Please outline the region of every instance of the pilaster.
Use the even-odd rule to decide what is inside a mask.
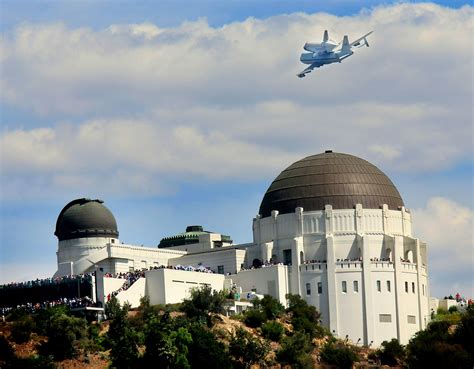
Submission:
[[[404,253],[403,238],[399,236],[394,236],[394,245],[393,249],[394,261],[395,294],[396,304],[396,320],[397,328],[398,340],[405,343],[406,333],[406,312],[404,304],[404,295],[406,294],[405,289],[404,282],[402,275],[402,270],[401,259],[404,258]]]
[[[375,340],[375,331],[373,301],[373,288],[371,274],[371,269],[372,267],[370,257],[370,240],[368,235],[364,235],[362,238],[362,250],[363,271],[362,276],[363,280],[364,306],[364,329],[365,333],[364,342],[365,345],[369,345],[370,342]]]
[[[327,253],[327,291],[328,295],[329,315],[329,325],[330,331],[335,333],[337,335],[339,334],[338,325],[338,306],[336,277],[335,266],[335,252],[334,239],[332,235],[326,235]]]

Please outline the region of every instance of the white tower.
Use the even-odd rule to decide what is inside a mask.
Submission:
[[[411,214],[405,207],[399,192],[387,176],[375,166],[364,160],[351,155],[327,152],[311,156],[296,162],[283,171],[271,184],[262,201],[259,213],[253,224],[254,238],[259,254],[255,252],[249,255],[249,260],[261,258],[265,261],[279,261],[291,266],[288,277],[290,292],[301,295],[309,303],[317,307],[322,314],[323,324],[340,337],[348,336],[353,342],[378,345],[383,341],[397,338],[405,345],[411,336],[419,330],[425,328],[429,319],[429,296],[426,245],[412,235]]]

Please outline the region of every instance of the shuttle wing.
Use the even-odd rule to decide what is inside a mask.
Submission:
[[[353,46],[358,46],[360,45],[360,41],[364,40],[367,45],[368,45],[367,40],[366,42],[366,37],[373,33],[373,31],[370,32],[359,38],[351,43],[350,44],[351,48]]]
[[[313,63],[301,72],[296,75],[300,78],[302,78],[306,76],[306,74],[311,73],[314,68],[318,68],[322,66],[324,64],[320,63]]]

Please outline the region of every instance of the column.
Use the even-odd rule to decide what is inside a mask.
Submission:
[[[370,259],[370,240],[368,235],[364,235],[362,238],[362,254],[363,268],[362,277],[363,281],[364,315],[364,332],[365,330],[364,344],[367,345],[371,342],[375,340],[375,327],[374,320],[377,317],[374,317],[373,300],[372,292],[373,290],[373,282],[371,276],[371,269],[372,267]]]
[[[330,331],[335,333],[337,335],[339,334],[338,327],[338,306],[336,277],[335,262],[335,254],[334,239],[333,235],[326,235],[327,251],[327,291],[328,295],[329,315],[329,325]]]
[[[406,342],[406,329],[407,315],[404,307],[405,293],[406,295],[403,276],[403,271],[401,262],[401,258],[404,258],[404,254],[403,237],[397,236],[394,239],[394,245],[393,249],[394,261],[395,290],[396,314],[396,319],[398,339],[401,342]]]

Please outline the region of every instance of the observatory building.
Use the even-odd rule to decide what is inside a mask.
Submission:
[[[103,273],[119,273],[152,268],[128,289],[117,294],[117,299],[137,304],[141,296],[148,295],[152,303],[170,303],[182,301],[191,289],[206,284],[218,290],[236,288],[243,293],[269,294],[286,304],[285,294],[298,294],[321,312],[323,324],[339,337],[348,337],[354,342],[376,345],[396,337],[404,345],[416,331],[426,328],[429,318],[429,293],[426,244],[413,236],[410,210],[406,208],[400,193],[388,177],[373,164],[352,155],[328,151],[297,161],[281,172],[271,184],[264,196],[257,216],[253,220],[253,243],[234,245],[230,236],[208,231],[199,226],[190,226],[182,233],[163,238],[157,247],[143,247],[123,243],[120,239],[116,220],[101,200],[79,199],[67,204],[58,217],[55,234],[59,239],[57,276],[97,271],[98,299],[103,299],[123,284],[113,278],[102,278]],[[216,273],[198,272],[204,268]]]

